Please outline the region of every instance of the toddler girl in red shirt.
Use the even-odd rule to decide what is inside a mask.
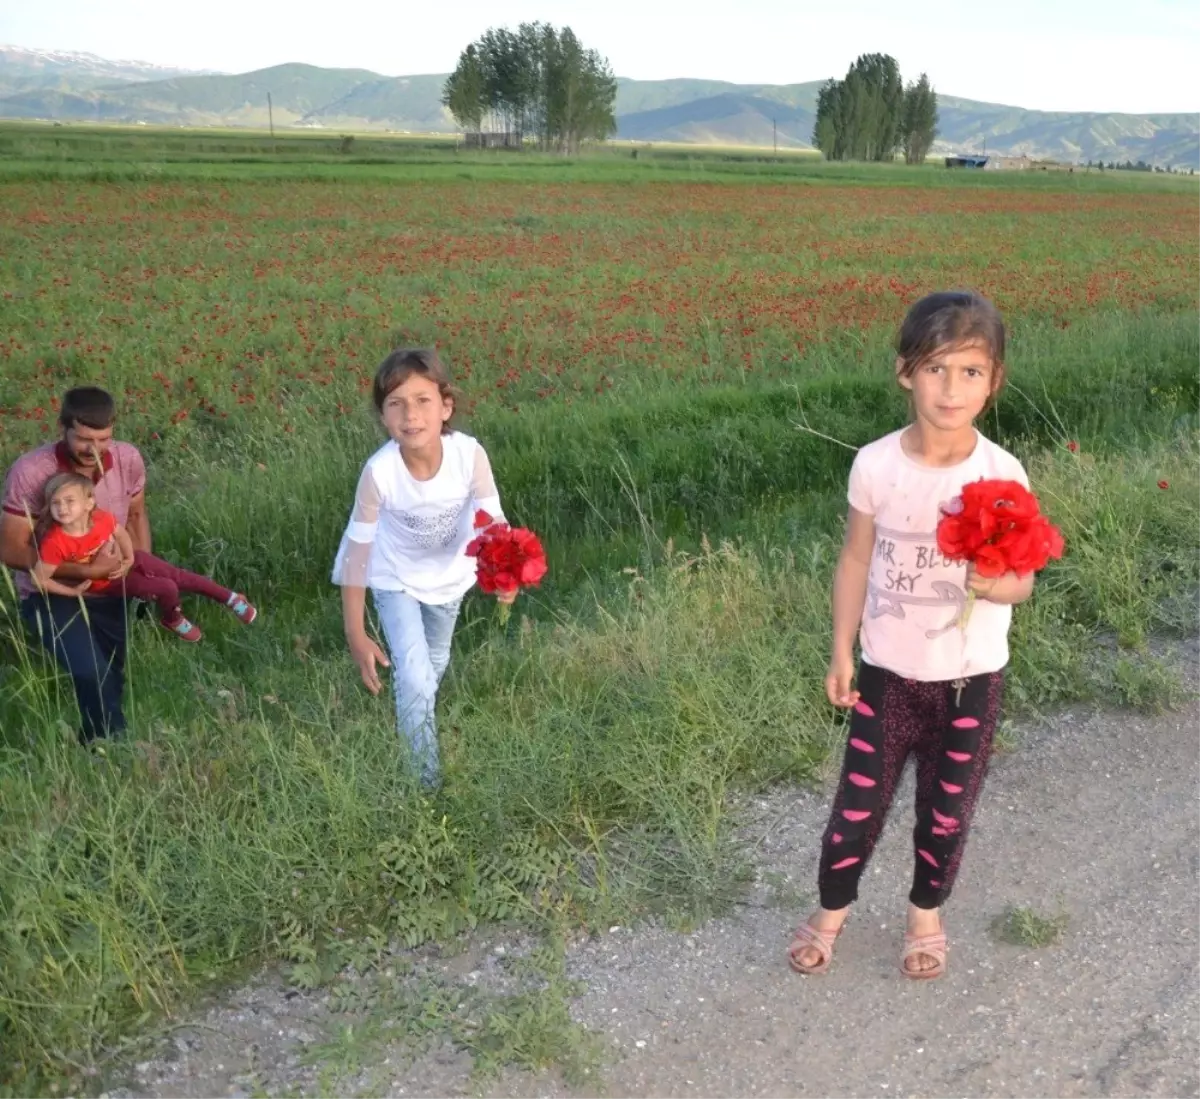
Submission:
[[[130,536],[112,514],[96,507],[91,480],[78,473],[63,473],[50,478],[45,487],[45,508],[37,530],[38,560],[30,575],[39,590],[60,595],[117,595],[157,603],[161,624],[185,641],[198,642],[203,634],[182,612],[180,592],[200,594],[229,608],[245,625],[255,621],[257,610],[243,595],[216,584],[213,580],[177,567],[146,552],[134,549]],[[110,541],[115,544],[123,563],[108,579],[84,581],[72,586],[53,579],[53,573],[61,563],[90,563]]]

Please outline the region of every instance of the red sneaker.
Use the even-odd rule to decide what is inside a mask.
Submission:
[[[245,596],[237,592],[233,592],[226,605],[243,624],[251,624],[256,618],[258,612]]]
[[[161,625],[175,634],[184,641],[192,643],[199,642],[202,637],[202,633],[198,627],[180,613],[176,619],[161,619]]]

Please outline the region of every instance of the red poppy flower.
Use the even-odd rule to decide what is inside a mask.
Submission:
[[[547,572],[548,567],[544,550],[536,534],[525,528],[512,528],[509,524],[496,522],[488,513],[481,510],[475,514],[474,527],[481,533],[468,544],[465,553],[477,558],[477,578],[481,589],[486,593],[515,592],[523,587],[536,586]]]
[[[980,576],[991,578],[1003,576],[1008,570],[1008,556],[1000,546],[988,543],[984,543],[977,548],[972,559],[976,569]]]
[[[1010,571],[1024,576],[1044,568],[1050,559],[1061,557],[1064,547],[1061,533],[1041,513],[1037,497],[1017,481],[982,479],[964,486],[961,497],[945,507],[937,528],[938,548],[947,558],[971,562],[981,577],[999,577]]]
[[[1157,483],[1159,488],[1162,490],[1166,490],[1169,489],[1169,482],[1166,480],[1159,480]]]

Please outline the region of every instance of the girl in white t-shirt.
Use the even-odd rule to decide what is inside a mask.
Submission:
[[[417,773],[425,787],[435,787],[441,777],[434,713],[437,689],[449,661],[453,631],[463,596],[475,582],[475,561],[463,552],[476,533],[472,521],[478,509],[503,522],[503,514],[488,457],[476,439],[449,428],[455,401],[447,372],[434,349],[404,348],[392,352],[379,367],[373,385],[374,404],[390,439],[367,460],[358,484],[353,511],[334,564],[333,582],[342,588],[344,628],[350,651],[368,690],[377,695],[381,685],[377,666],[392,667],[399,732],[410,748]],[[366,588],[370,588],[391,658],[367,635],[364,622]],[[497,595],[502,602],[513,601],[516,592]]]
[[[935,531],[942,506],[956,500],[965,484],[985,477],[1029,483],[1018,460],[978,432],[973,422],[995,399],[1004,381],[1005,329],[992,303],[972,293],[946,292],[928,296],[912,306],[900,330],[895,367],[898,381],[911,395],[913,423],[860,449],[850,472],[847,529],[833,590],[833,653],[825,684],[831,704],[853,709],[842,773],[823,841],[818,880],[821,907],[797,931],[788,953],[792,967],[803,974],[825,972],[909,754],[918,757],[913,877],[901,969],[907,977],[939,977],[945,970],[946,942],[939,914],[959,868],[971,814],[983,783],[1000,706],[1012,606],[1031,596],[1033,576],[987,579],[939,554]],[[970,591],[979,599],[964,630],[959,623]],[[853,649],[856,635],[862,652],[856,684]]]

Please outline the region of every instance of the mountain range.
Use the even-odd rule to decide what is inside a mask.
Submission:
[[[361,69],[331,69],[303,64],[286,64],[242,74],[200,73],[126,61],[110,61],[91,55],[0,46],[0,118],[193,126],[267,126],[269,92],[276,126],[364,131],[453,132],[457,127],[439,100],[446,74],[391,77]],[[987,152],[1075,162],[1098,160],[1192,168],[1200,161],[1200,115],[1046,112],[981,102],[939,94],[939,136],[933,152]],[[637,141],[780,147],[797,149],[810,148],[819,81],[785,85],[746,85],[696,79],[650,81],[619,79],[615,107],[619,139]]]
[[[66,80],[77,90],[117,83],[167,79],[179,76],[209,75],[208,71],[187,70],[137,61],[114,61],[83,52],[25,49],[19,47],[0,45],[0,89],[13,90],[53,87]]]

